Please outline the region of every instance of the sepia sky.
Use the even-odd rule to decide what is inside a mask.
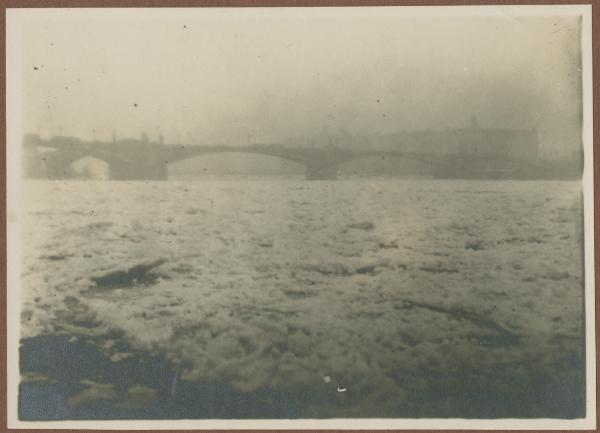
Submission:
[[[517,16],[495,8],[486,16],[426,15],[397,8],[350,8],[258,9],[49,10],[28,10],[9,15],[9,45],[19,52],[23,129],[45,135],[68,135],[109,140],[114,130],[118,137],[138,137],[145,131],[153,140],[162,132],[166,142],[242,144],[256,142],[278,142],[291,137],[310,137],[325,130],[331,133],[372,134],[419,129],[467,128],[475,114],[481,127],[530,129],[537,125],[544,152],[567,153],[581,148],[581,104],[580,25],[577,16]]]

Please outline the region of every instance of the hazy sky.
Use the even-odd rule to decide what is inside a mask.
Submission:
[[[111,135],[137,137],[144,131],[153,139],[161,132],[167,142],[230,143],[273,142],[294,136],[309,137],[323,130],[365,134],[427,128],[435,129],[467,127],[475,114],[481,127],[532,128],[537,124],[543,147],[559,151],[573,150],[580,146],[581,121],[580,23],[576,16],[532,17],[501,13],[496,7],[490,16],[421,16],[390,8],[335,9],[269,9],[91,10],[22,11],[15,39],[20,56],[24,130],[48,136],[58,134],[109,140]]]

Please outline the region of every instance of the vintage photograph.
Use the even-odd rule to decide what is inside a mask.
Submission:
[[[417,426],[468,427],[471,419],[489,427],[509,418],[519,427],[550,425],[571,428],[595,426],[594,296],[590,6],[7,9],[8,327],[9,419],[14,427],[42,428],[122,421],[188,423],[228,421],[257,426],[341,425],[342,420],[359,420],[370,428],[413,419]]]

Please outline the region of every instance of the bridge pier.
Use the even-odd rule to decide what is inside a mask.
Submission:
[[[307,165],[306,170],[306,180],[333,180],[337,179],[338,173],[337,166],[333,165],[313,164],[315,165]]]
[[[51,155],[47,155],[43,156],[40,156],[41,163],[35,168],[38,170],[34,177],[51,179],[54,180],[60,180],[73,178],[73,173],[70,160],[62,157],[64,155],[59,155],[58,157],[54,157]]]

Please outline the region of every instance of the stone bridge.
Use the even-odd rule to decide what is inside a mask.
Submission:
[[[108,166],[111,180],[166,180],[168,176],[168,164],[203,155],[223,153],[241,153],[258,154],[285,159],[306,166],[306,179],[335,179],[338,174],[338,166],[349,161],[371,157],[391,158],[396,157],[411,159],[442,167],[450,164],[442,155],[397,151],[343,149],[339,147],[329,146],[319,148],[311,147],[289,147],[278,144],[254,144],[243,146],[169,145],[133,140],[110,142],[86,142],[66,137],[57,137],[47,140],[41,140],[37,135],[27,135],[24,140],[25,172],[30,177],[37,177],[59,179],[72,177],[71,167],[74,162],[86,157],[91,157],[104,161]]]

